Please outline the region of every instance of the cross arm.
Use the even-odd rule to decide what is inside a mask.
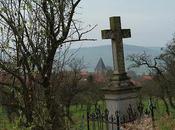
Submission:
[[[122,38],[130,38],[131,36],[131,30],[129,29],[122,29]]]
[[[112,33],[113,35],[112,30],[103,30],[101,31],[102,39],[112,39]]]

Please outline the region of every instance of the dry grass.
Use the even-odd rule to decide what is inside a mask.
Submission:
[[[166,116],[161,117],[159,121],[158,120],[158,125],[160,130],[175,130],[175,119],[171,116],[170,116],[164,115]]]
[[[132,123],[128,123],[122,126],[122,130],[175,130],[175,119],[173,117],[169,116],[165,116],[161,118],[155,122],[155,124],[152,123],[152,119],[150,118],[146,118],[139,120],[136,121]],[[154,125],[155,127],[152,126]]]
[[[153,124],[151,118],[143,118],[145,119],[138,120],[132,123],[128,123],[122,126],[122,130],[159,130],[157,128],[153,128]]]

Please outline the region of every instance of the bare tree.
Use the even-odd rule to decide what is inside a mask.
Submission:
[[[174,69],[175,61],[175,48],[174,44],[175,42],[174,37],[172,41],[169,45],[168,44],[165,50],[163,51],[161,55],[157,57],[153,57],[145,53],[145,52],[141,54],[134,54],[129,56],[128,59],[129,60],[133,62],[133,63],[130,67],[130,68],[135,67],[145,66],[149,69],[150,73],[153,77],[154,82],[153,80],[155,86],[151,85],[152,87],[152,89],[157,88],[158,85],[159,90],[159,94],[158,95],[155,91],[154,97],[155,95],[162,99],[166,107],[166,110],[169,115],[169,108],[168,104],[169,101],[170,106],[173,108],[175,108],[174,101],[173,103],[174,97],[174,91],[175,93],[174,85],[175,75],[174,77],[175,67]],[[166,101],[168,98],[168,101],[168,102]],[[146,84],[149,85],[151,84]]]
[[[164,74],[166,78],[167,84],[166,84],[168,87],[168,93],[167,93],[170,105],[175,109],[175,104],[174,100],[175,96],[174,98],[175,90],[175,66],[174,68],[175,64],[175,37],[174,37],[171,42],[171,43],[167,45],[166,50],[165,48],[164,53],[161,54],[160,57],[162,60],[164,64],[163,65],[164,70],[165,68],[166,73]]]
[[[132,68],[143,66],[149,69],[150,75],[153,75],[151,76],[155,78],[153,79],[152,83],[148,83],[149,81],[148,82],[143,84],[143,88],[144,86],[143,91],[146,88],[146,86],[151,84],[152,89],[156,89],[158,87],[160,91],[159,91],[160,93],[159,94],[155,93],[154,94],[150,92],[151,90],[149,91],[148,96],[152,96],[156,96],[163,100],[164,104],[165,104],[167,113],[169,114],[169,108],[168,104],[166,100],[166,96],[168,91],[168,89],[167,85],[164,84],[166,83],[162,81],[165,81],[164,73],[165,71],[161,65],[162,63],[161,64],[161,59],[158,57],[154,57],[153,59],[153,57],[149,55],[145,52],[141,54],[135,54],[128,56],[128,60],[132,61],[133,62],[130,66],[129,69]],[[149,90],[150,88],[151,87],[147,87]],[[151,95],[149,94],[151,93]],[[153,86],[154,85],[156,86]]]
[[[58,130],[64,129],[64,121],[62,111],[60,104],[56,102],[55,95],[50,81],[53,73],[53,67],[55,56],[62,48],[64,44],[78,41],[87,40],[94,40],[85,38],[84,35],[93,29],[94,27],[90,28],[86,30],[79,25],[78,20],[74,19],[75,12],[77,7],[81,0],[0,0],[0,48],[2,53],[0,61],[0,68],[1,72],[5,73],[14,80],[7,82],[1,79],[0,84],[14,91],[14,98],[18,101],[15,105],[25,119],[23,120],[28,127],[34,124],[35,129],[50,130]],[[39,116],[43,114],[43,117]]]

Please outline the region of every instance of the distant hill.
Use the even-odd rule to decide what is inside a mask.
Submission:
[[[100,56],[103,60],[106,66],[113,66],[112,57],[112,49],[110,45],[106,45],[104,46],[92,47],[88,47],[80,48],[76,55],[76,57],[80,58],[83,57],[84,59],[84,61],[88,71],[94,71],[95,66],[96,68],[97,63],[100,58]],[[136,53],[143,53],[144,51],[153,56],[156,56],[160,54],[161,52],[161,47],[145,47],[130,45],[124,45],[125,60],[127,56]],[[126,69],[130,63],[128,62],[130,61],[126,61]],[[71,50],[74,51],[75,51],[75,49]]]

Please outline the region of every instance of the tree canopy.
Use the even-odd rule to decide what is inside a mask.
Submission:
[[[85,40],[94,40],[84,37],[85,34],[92,30],[95,26],[88,28],[83,28],[80,23],[81,23],[77,18],[75,20],[76,10],[81,0],[0,0],[0,52],[1,50],[0,67],[1,73],[6,74],[9,80],[3,80],[1,77],[0,83],[4,88],[5,90],[9,90],[8,93],[10,95],[15,99],[15,103],[9,105],[16,108],[21,112],[21,114],[24,119],[22,120],[27,128],[33,125],[35,129],[59,130],[64,129],[64,116],[63,109],[60,104],[56,101],[55,97],[56,93],[55,89],[51,83],[51,78],[53,74],[54,66],[55,62],[61,64],[59,67],[65,66],[64,65],[65,54],[63,50],[63,46],[67,43],[70,44],[73,42]]]

